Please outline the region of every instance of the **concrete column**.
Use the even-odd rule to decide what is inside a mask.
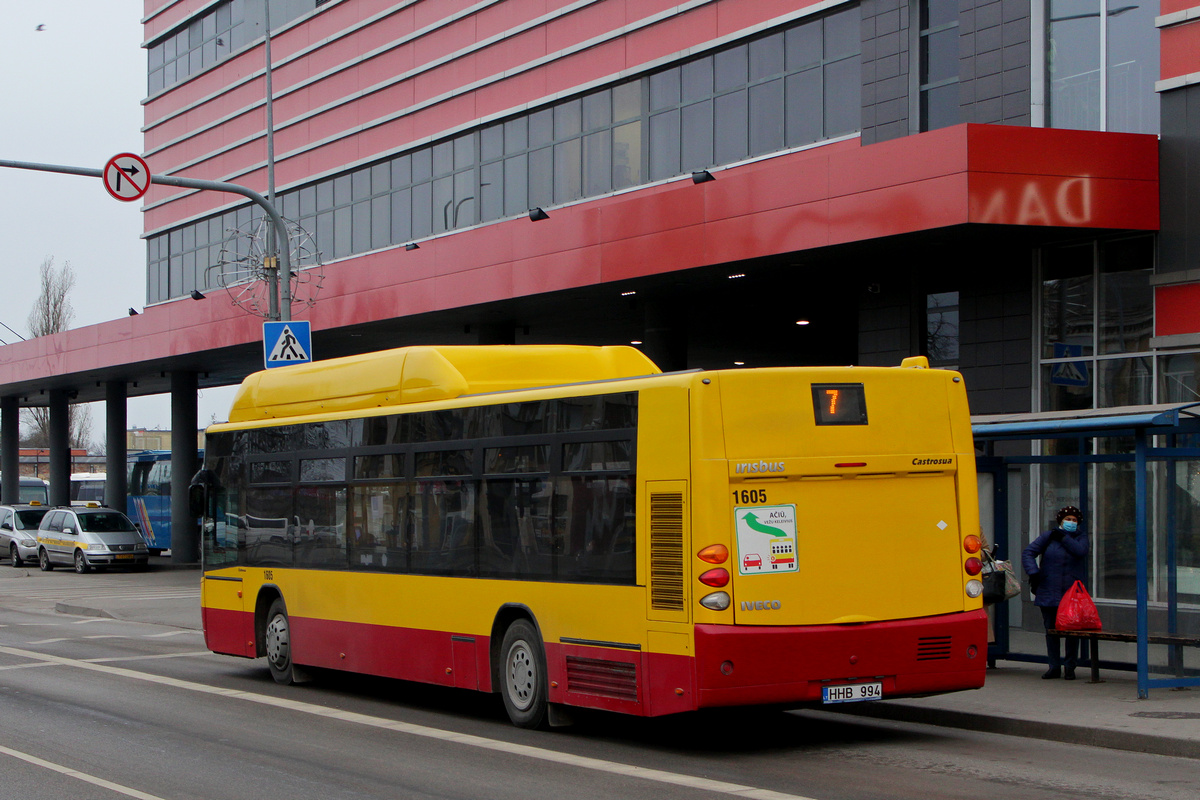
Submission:
[[[70,479],[71,469],[69,403],[66,390],[51,390],[49,397],[49,490],[49,502],[51,506],[70,506]]]
[[[197,437],[198,409],[198,376],[192,372],[173,372],[170,377],[171,387],[172,470],[171,481],[171,541],[172,561],[177,564],[195,564],[200,560],[199,547],[199,531],[197,520],[189,515],[188,486],[198,467]]]
[[[19,403],[17,397],[2,397],[0,401],[0,475],[2,482],[0,489],[0,503],[13,504],[19,502]]]
[[[127,428],[127,387],[124,381],[110,381],[105,384],[106,398],[106,440],[105,445],[106,461],[105,504],[123,512],[128,512],[126,432]]]

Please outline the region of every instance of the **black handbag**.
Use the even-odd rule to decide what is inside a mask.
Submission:
[[[997,564],[994,558],[988,550],[984,548],[981,552],[983,559],[983,568],[980,578],[983,585],[982,600],[985,604],[992,604],[1003,602],[1006,598],[1006,577],[1004,572]]]
[[[985,604],[992,604],[1002,602],[1006,599],[1005,591],[1006,589],[1006,577],[1002,570],[996,569],[981,576],[983,585],[982,599]]]

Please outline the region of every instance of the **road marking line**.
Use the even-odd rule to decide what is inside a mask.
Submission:
[[[8,647],[0,646],[0,653],[89,670],[200,693],[242,700],[311,715],[438,740],[596,771],[755,800],[814,800],[807,797],[655,769],[646,768],[465,734],[320,706],[290,699],[255,694],[241,690],[228,689],[110,666]]]
[[[86,659],[86,663],[103,663],[162,659],[186,657],[209,656],[216,655],[212,651],[206,650],[204,651],[197,651],[139,656],[106,657],[102,658]],[[33,665],[21,665],[24,666],[35,666]]]
[[[54,664],[48,664],[41,662],[34,663],[28,663],[16,665],[12,665],[0,666],[0,671],[6,671],[35,668],[44,668],[48,666],[59,666]]]
[[[165,800],[159,796],[150,794],[118,784],[51,762],[6,747],[0,746],[0,753],[26,762],[32,765],[53,771],[99,787],[107,789],[140,800]]]

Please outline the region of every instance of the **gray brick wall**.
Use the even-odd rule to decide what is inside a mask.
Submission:
[[[993,124],[1030,125],[1031,81],[1030,0],[959,0],[959,63],[960,121]],[[918,38],[910,27],[919,25],[916,4],[906,0],[862,0],[860,6],[862,38],[862,144],[871,144],[904,136],[917,129],[915,89],[919,58],[912,44]]]
[[[860,5],[862,36],[862,144],[870,144],[907,135],[910,130],[909,113],[910,101],[909,80],[910,63],[915,69],[916,63],[910,57],[909,0],[862,0]]]
[[[977,284],[960,292],[960,367],[967,385],[972,414],[1018,413],[1031,410],[1032,365],[1031,360],[1032,299],[1028,286],[1029,271],[1010,270],[1010,275],[994,274],[996,280]],[[1019,273],[1020,281],[1012,280],[1013,273]]]
[[[980,237],[981,250],[973,252],[970,268],[963,270],[960,259],[963,242],[940,246],[928,240],[916,243],[914,251],[897,253],[893,264],[910,266],[890,275],[884,273],[877,293],[865,293],[859,305],[859,365],[896,366],[905,357],[921,352],[926,292],[959,291],[959,370],[964,373],[972,414],[1016,413],[1031,411],[1033,298],[1030,290],[1033,261],[1029,246],[1008,246],[991,237]]]
[[[1030,125],[1030,59],[1031,55],[1030,28],[1030,0],[960,0],[959,40],[960,48],[960,107],[963,122],[1020,125]]]

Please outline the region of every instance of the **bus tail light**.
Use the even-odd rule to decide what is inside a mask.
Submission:
[[[968,581],[965,587],[965,591],[970,598],[977,598],[983,593],[983,586],[981,581],[973,579]]]
[[[964,568],[967,573],[972,576],[977,575],[981,572],[982,566],[982,562],[977,557],[970,557],[964,563]]]
[[[729,582],[731,576],[725,568],[715,568],[705,572],[699,576],[699,581],[705,585],[715,588],[725,587]]]
[[[711,593],[700,599],[699,603],[705,608],[716,611],[723,611],[728,609],[731,604],[731,597],[727,592],[722,591]],[[981,585],[980,591],[983,590]]]
[[[723,564],[728,560],[729,554],[728,548],[722,544],[714,544],[704,548],[697,553],[697,557],[701,560],[713,564]]]
[[[982,543],[979,537],[973,534],[964,537],[963,546],[966,552],[973,554],[979,552],[982,547]]]

